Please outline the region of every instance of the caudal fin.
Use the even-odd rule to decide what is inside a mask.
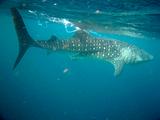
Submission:
[[[19,63],[24,55],[28,48],[32,46],[36,46],[36,43],[31,37],[28,33],[28,32],[24,23],[22,17],[16,8],[11,8],[11,12],[12,14],[15,27],[19,42],[19,53],[16,60],[14,65],[13,68],[14,70]]]

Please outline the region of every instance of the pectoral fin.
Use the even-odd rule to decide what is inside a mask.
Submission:
[[[114,75],[117,76],[121,73],[122,70],[124,65],[123,61],[117,60],[116,61],[112,61],[112,63],[114,66],[115,72],[114,70]]]

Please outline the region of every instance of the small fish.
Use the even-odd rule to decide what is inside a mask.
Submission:
[[[86,57],[90,57],[103,60],[112,64],[113,64],[115,70],[114,74],[115,76],[119,75],[123,68],[124,64],[136,63],[144,61],[152,60],[153,56],[145,51],[133,45],[128,44],[128,43],[116,40],[112,40],[97,38],[93,36],[90,35],[87,31],[83,30],[78,30],[70,39],[66,40],[59,40],[56,36],[52,36],[49,40],[46,41],[42,40],[33,40],[33,39],[29,34],[26,28],[22,18],[19,12],[16,8],[12,8],[11,10],[14,22],[15,27],[17,34],[19,42],[19,53],[14,65],[13,69],[15,69],[24,55],[28,48],[33,47],[37,47],[47,49],[51,51],[57,51],[55,52],[61,51],[70,52],[75,54],[74,58]]]
[[[70,71],[69,70],[68,68],[67,68],[66,67],[63,71],[64,74]]]

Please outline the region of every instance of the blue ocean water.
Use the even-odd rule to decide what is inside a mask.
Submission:
[[[104,37],[118,39],[135,45],[145,50],[154,56],[154,60],[139,64],[129,65],[125,65],[123,70],[120,76],[116,77],[113,75],[114,69],[112,65],[103,61],[95,60],[88,58],[77,60],[70,60],[70,53],[62,53],[54,52],[48,55],[46,50],[38,48],[30,48],[25,55],[20,63],[14,71],[12,68],[18,53],[18,41],[11,15],[9,9],[12,6],[19,6],[20,1],[13,0],[8,2],[5,6],[3,1],[0,11],[0,92],[0,115],[4,117],[5,120],[160,120],[160,74],[159,70],[160,62],[160,39],[159,34],[160,30],[159,17],[159,2],[150,2],[146,0],[141,3],[137,1],[133,4],[131,2],[123,0],[123,3],[119,9],[120,4],[115,0],[115,2],[109,1],[108,2],[112,9],[110,14],[116,13],[116,17],[108,17],[105,13],[101,16],[105,18],[105,14],[108,19],[106,25],[110,25],[107,31],[103,33],[104,30],[101,25],[97,26],[103,21],[98,21],[102,17],[98,15],[97,19],[91,25],[97,28],[87,27],[94,31],[93,34],[100,35]],[[87,17],[82,18],[85,11],[94,12],[100,6],[99,11],[105,11],[104,3],[94,1],[88,1],[86,11],[82,0],[82,1],[77,2],[73,0],[67,4],[63,1],[50,1],[48,2],[57,7],[63,8],[61,12],[57,9],[57,13],[50,8],[49,4],[45,4],[45,1],[41,2],[33,1],[25,1],[25,7],[20,9],[22,15],[30,35],[35,39],[42,39],[47,40],[53,34],[63,39],[69,38],[74,33],[67,33],[64,25],[62,24],[47,21],[43,14],[50,16],[54,13],[54,17],[65,18],[61,16],[64,16],[75,23],[81,19],[83,24],[87,21]],[[125,29],[118,29],[126,27],[130,34],[124,34],[120,31]],[[89,21],[96,17],[95,15],[89,14],[92,17],[88,17]],[[120,16],[129,12],[129,16],[117,17],[117,14]],[[133,20],[127,18],[127,17],[131,18],[130,14],[134,14]],[[114,21],[115,18],[123,20],[119,22]],[[131,24],[124,25],[127,21]],[[36,14],[30,15],[37,10]],[[129,7],[125,6],[132,6],[133,10]],[[83,11],[78,11],[83,7]],[[141,16],[137,16],[141,12],[142,12]],[[119,34],[118,35],[115,28],[116,28]],[[142,7],[143,4],[147,7]],[[133,32],[133,25],[135,27]],[[107,32],[111,30],[114,32]],[[133,34],[137,36],[132,37]],[[133,24],[132,28],[129,27]],[[135,11],[139,11],[136,14]],[[137,22],[133,22],[134,19]]]

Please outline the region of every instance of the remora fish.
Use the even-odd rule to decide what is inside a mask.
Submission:
[[[153,59],[153,56],[141,49],[133,45],[128,44],[128,43],[116,40],[110,40],[97,38],[92,36],[87,32],[83,30],[80,30],[76,32],[73,36],[73,37],[68,40],[59,40],[56,36],[52,36],[48,41],[40,40],[33,40],[29,33],[28,33],[22,18],[20,14],[16,8],[12,8],[11,10],[15,26],[19,41],[19,53],[13,68],[14,70],[19,63],[22,58],[29,47],[38,47],[48,49],[54,51],[63,51],[72,52],[76,54],[74,57],[91,57],[104,60],[109,62],[114,65],[115,70],[114,74],[115,76],[119,74],[120,73],[122,69],[124,64],[141,62],[143,61],[147,61]]]

